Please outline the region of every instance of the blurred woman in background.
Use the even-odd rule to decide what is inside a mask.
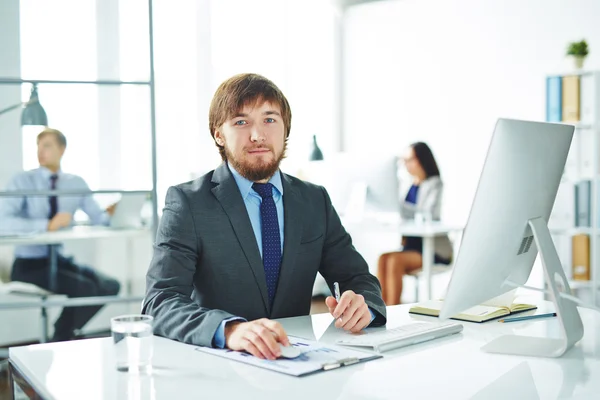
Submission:
[[[404,165],[412,180],[412,184],[402,197],[401,212],[402,221],[421,219],[440,221],[443,186],[438,167],[432,152],[428,145],[422,142],[415,142],[407,149],[403,159]],[[401,299],[403,278],[405,274],[413,272],[422,268],[422,238],[405,236],[402,240],[402,250],[388,253],[381,255],[378,262],[378,277],[382,287],[383,299],[387,305],[399,304]],[[451,264],[453,249],[448,236],[437,236],[434,242],[434,264]]]

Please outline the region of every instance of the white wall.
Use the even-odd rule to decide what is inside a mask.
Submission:
[[[466,221],[489,141],[497,118],[504,117],[540,120],[545,119],[545,75],[566,69],[564,54],[568,42],[585,38],[591,49],[585,68],[600,68],[600,0],[514,0],[492,1],[468,0],[406,0],[373,3],[349,8],[346,21],[345,138],[346,150],[370,150],[375,152],[392,147],[399,152],[412,141],[423,140],[430,144],[439,162],[446,189],[443,216],[448,221],[461,223]]]

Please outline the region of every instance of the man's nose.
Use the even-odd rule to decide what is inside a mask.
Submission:
[[[251,138],[250,138],[252,142],[264,142],[266,138],[264,133],[260,127],[255,125],[251,130]]]

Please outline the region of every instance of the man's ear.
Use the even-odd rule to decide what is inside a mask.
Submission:
[[[214,139],[216,143],[220,146],[224,147],[224,141],[223,136],[220,130],[216,130],[215,132]]]

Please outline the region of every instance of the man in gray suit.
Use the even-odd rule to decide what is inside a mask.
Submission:
[[[281,355],[280,345],[290,345],[282,325],[270,319],[309,314],[313,286],[317,272],[322,273],[330,288],[338,281],[342,293],[339,303],[331,296],[326,299],[327,306],[336,320],[335,327],[357,332],[368,326],[380,326],[386,324],[386,312],[378,279],[369,273],[367,264],[353,246],[349,235],[344,229],[325,189],[279,172],[279,164],[284,157],[291,124],[291,110],[283,93],[268,79],[254,74],[241,74],[228,79],[217,90],[210,105],[209,122],[210,131],[223,159],[221,166],[196,180],[169,188],[154,247],[154,255],[147,276],[147,289],[142,312],[154,316],[156,334],[187,343],[246,351],[258,357],[272,359]]]

